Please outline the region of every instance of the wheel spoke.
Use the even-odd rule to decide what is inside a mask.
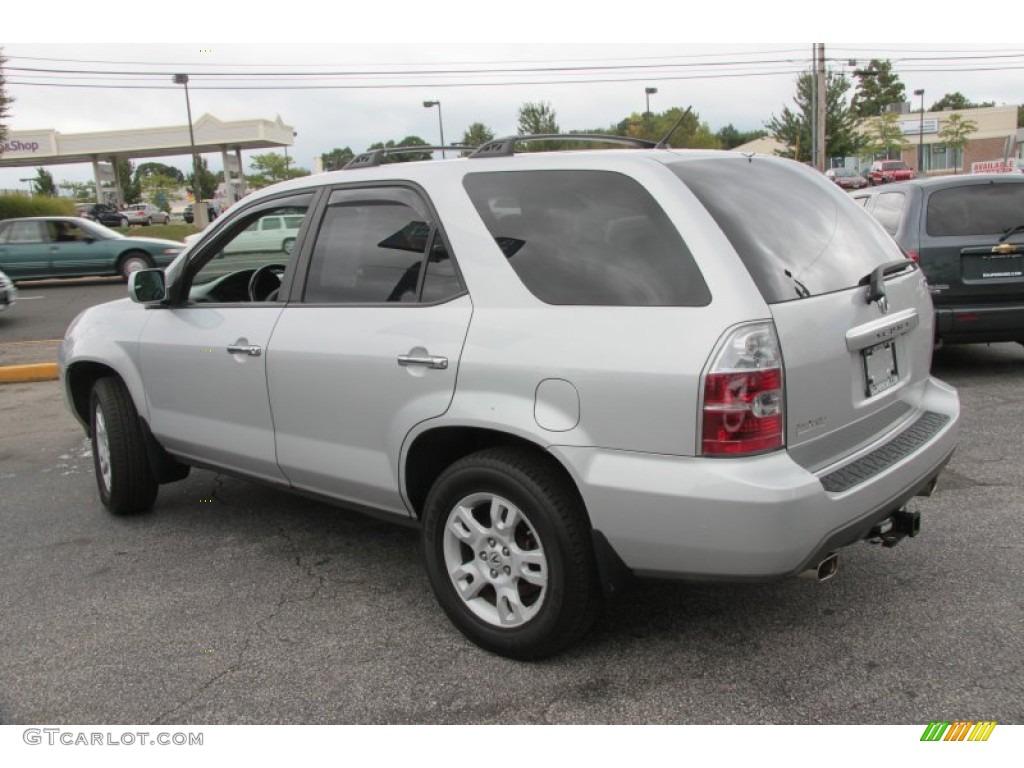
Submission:
[[[532,550],[527,552],[515,552],[514,557],[514,572],[517,577],[539,587],[546,586],[548,578],[548,569],[546,559],[542,550]]]
[[[460,506],[454,510],[449,522],[448,528],[455,537],[475,550],[480,548],[487,535],[487,530],[473,517],[470,507]]]
[[[500,623],[504,626],[517,626],[521,624],[527,619],[526,610],[522,604],[518,593],[514,588],[506,586],[497,590],[497,612]]]
[[[500,536],[507,541],[511,541],[515,528],[521,518],[521,514],[517,508],[496,497],[492,499],[490,508],[491,520],[492,525]]]
[[[468,601],[476,598],[487,583],[474,562],[469,562],[460,565],[451,570],[449,574],[453,582],[463,599]]]

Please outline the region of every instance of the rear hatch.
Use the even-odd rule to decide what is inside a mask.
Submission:
[[[819,174],[794,162],[765,157],[685,161],[670,166],[700,200],[735,248],[768,305],[779,339],[784,366],[787,449],[796,461],[812,471],[826,467],[886,435],[905,428],[922,415],[919,403],[929,378],[933,332],[933,308],[921,272],[874,219],[833,184]]]
[[[925,212],[920,232],[920,258],[934,291],[935,305],[985,305],[1009,302],[1024,303],[1024,231],[1006,235],[1017,227],[1024,227],[1024,179],[1008,176],[1004,178],[980,178],[977,183],[963,184],[930,191],[924,199]]]

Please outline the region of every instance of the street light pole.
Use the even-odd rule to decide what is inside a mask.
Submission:
[[[192,152],[193,168],[193,192],[194,200],[193,209],[194,219],[199,210],[201,199],[201,194],[199,161],[195,145],[193,125],[188,88],[189,76],[186,74],[175,74],[173,77],[173,83],[183,85],[186,99],[190,144]]]
[[[924,89],[916,89],[913,93],[921,98],[921,105],[919,123],[919,136],[918,159],[918,173],[923,175],[924,171],[923,166],[923,130],[924,108]]]
[[[650,114],[650,95],[659,93],[657,87],[645,87],[646,109],[645,113],[648,117]]]
[[[441,102],[436,100],[431,101],[423,101],[423,108],[431,108],[435,106],[438,108],[438,114],[440,138],[440,144],[442,148],[442,159],[446,158],[445,150],[443,149],[445,142],[444,143],[442,112]]]

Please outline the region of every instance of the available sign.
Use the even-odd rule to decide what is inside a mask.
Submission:
[[[971,169],[971,173],[1001,173],[1024,172],[1024,164],[1019,158],[1010,158],[1005,162],[1001,159],[995,160],[972,162]]]

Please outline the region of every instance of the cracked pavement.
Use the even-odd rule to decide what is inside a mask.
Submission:
[[[961,443],[934,497],[914,502],[923,515],[922,535],[891,550],[864,544],[842,550],[839,576],[827,585],[798,580],[769,584],[695,585],[647,582],[609,606],[594,632],[572,651],[542,663],[524,664],[489,655],[462,639],[433,600],[421,562],[416,532],[211,472],[196,470],[183,482],[163,487],[155,511],[132,519],[107,516],[96,497],[90,454],[77,425],[66,412],[56,382],[7,386],[0,406],[8,430],[1,438],[0,551],[0,723],[884,723],[926,723],[937,718],[1024,723],[1022,654],[1024,550],[1024,464],[1020,460],[1024,414],[1024,347],[1006,345],[946,348],[936,355],[935,373],[959,387],[965,413]]]

